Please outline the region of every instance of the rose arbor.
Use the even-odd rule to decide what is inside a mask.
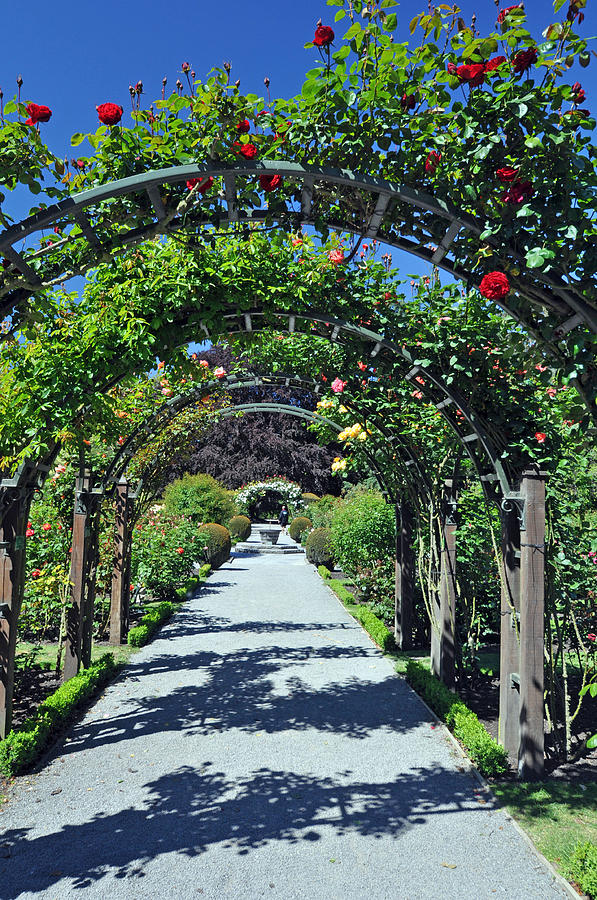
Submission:
[[[241,94],[227,67],[202,82],[191,82],[142,111],[137,90],[132,128],[122,125],[122,107],[111,102],[98,106],[99,130],[88,138],[95,152],[67,166],[41,143],[41,128],[49,113],[30,103],[29,124],[22,123],[23,105],[6,103],[0,138],[0,179],[6,188],[44,186],[51,203],[1,233],[0,309],[4,315],[2,384],[17,400],[3,411],[1,514],[1,709],[10,709],[16,626],[22,592],[28,506],[65,442],[79,440],[81,462],[73,529],[71,645],[75,650],[67,675],[79,666],[78,648],[90,640],[85,608],[95,565],[86,537],[93,534],[101,490],[87,473],[83,429],[92,422],[102,425],[106,392],[162,355],[180,359],[179,347],[200,335],[213,339],[242,334],[247,341],[264,326],[345,344],[396,383],[412,388],[435,408],[502,516],[502,707],[505,745],[520,753],[522,774],[535,777],[542,771],[544,478],[507,436],[489,389],[480,402],[469,379],[454,374],[466,370],[465,348],[435,358],[400,318],[399,302],[380,310],[379,298],[393,292],[377,270],[348,265],[360,246],[375,241],[410,252],[473,286],[516,320],[528,335],[520,365],[539,348],[557,379],[575,386],[589,416],[595,416],[597,303],[594,215],[595,155],[586,132],[595,127],[580,87],[561,78],[570,62],[588,63],[586,43],[577,33],[581,3],[573,2],[562,22],[548,23],[546,41],[537,43],[520,10],[503,10],[492,34],[480,36],[454,10],[439,8],[412,21],[412,33],[422,32],[421,44],[412,48],[393,39],[398,22],[390,0],[373,9],[359,0],[332,0],[349,26],[341,43],[327,24],[318,28],[313,39],[323,63],[309,72],[299,97],[273,103]],[[454,515],[458,484],[447,478],[442,507],[442,577],[433,652],[434,668],[448,683],[452,680],[454,648]],[[400,531],[397,584],[400,621],[407,622],[412,579],[407,558],[412,517],[406,498],[417,492],[417,453],[399,463],[402,492],[396,498]],[[303,222],[326,236],[329,229],[357,238],[350,255],[345,237],[313,265],[301,256]],[[93,272],[81,307],[52,290],[72,276]],[[57,402],[58,369],[44,352],[42,337],[58,356],[71,381]],[[254,229],[262,223],[274,229],[268,258]],[[72,331],[78,329],[83,346],[73,348]],[[175,234],[182,247],[176,253],[167,238]],[[488,376],[480,359],[474,374]],[[296,235],[289,248],[282,232]],[[27,390],[33,365],[35,390]]]

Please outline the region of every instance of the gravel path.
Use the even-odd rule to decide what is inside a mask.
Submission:
[[[569,896],[503,813],[478,785],[441,727],[435,726],[425,708],[301,556],[240,557],[219,570],[150,645],[137,654],[123,676],[108,689],[70,733],[38,775],[19,780],[0,816],[0,898],[188,898],[280,898],[284,900],[409,900],[506,898],[548,900]]]

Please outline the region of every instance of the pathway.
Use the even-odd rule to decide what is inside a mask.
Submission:
[[[137,653],[123,677],[110,686],[38,775],[20,781],[0,814],[0,898],[168,898],[317,900],[433,900],[503,898],[547,900],[569,896],[503,813],[479,787],[441,727],[433,724],[428,712],[301,556],[240,557],[219,570],[149,646]]]

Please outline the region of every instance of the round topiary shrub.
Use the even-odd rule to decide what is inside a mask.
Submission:
[[[334,563],[332,537],[330,529],[321,527],[312,530],[307,537],[305,548],[307,561],[317,566],[323,565],[331,571],[334,567]]]
[[[198,531],[200,542],[204,549],[205,561],[209,563],[213,569],[218,568],[230,558],[231,545],[230,532],[223,526],[213,523],[206,523],[200,527]]]
[[[306,492],[302,494],[302,500],[306,507],[307,506],[312,503],[316,502],[320,499],[319,496],[311,492]]]
[[[247,516],[241,515],[236,515],[230,521],[228,527],[232,537],[237,539],[240,541],[244,541],[248,539],[251,533],[251,521]]]
[[[293,519],[289,527],[289,533],[291,538],[296,542],[300,542],[302,533],[312,528],[312,523],[310,519],[305,516],[299,516]]]

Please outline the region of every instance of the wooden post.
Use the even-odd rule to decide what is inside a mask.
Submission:
[[[519,777],[524,780],[542,779],[544,772],[544,581],[545,557],[545,474],[533,469],[523,471],[520,492],[524,505],[524,523],[521,529],[520,582],[520,743],[518,761]]]
[[[413,613],[414,599],[414,558],[412,548],[413,514],[410,504],[405,499],[395,506],[396,518],[396,550],[395,573],[395,607],[394,628],[396,645],[401,650],[412,648]]]
[[[5,738],[11,728],[14,685],[14,668],[17,637],[17,623],[22,603],[25,568],[25,530],[29,511],[32,492],[26,483],[14,488],[0,488],[2,505],[7,504],[0,528],[0,739]]]
[[[502,513],[501,524],[501,566],[500,657],[500,683],[498,741],[507,751],[513,762],[517,760],[519,746],[520,692],[519,674],[520,666],[520,525],[518,508],[509,508]]]
[[[86,612],[86,603],[88,568],[90,525],[87,499],[91,484],[91,477],[88,469],[77,477],[76,485],[73,521],[70,577],[71,585],[71,601],[67,609],[66,624],[65,659],[62,679],[66,681],[78,673],[82,659],[83,625]]]
[[[88,522],[85,539],[86,543],[85,554],[84,587],[82,637],[81,660],[83,667],[88,667],[91,663],[95,600],[96,577],[99,558],[99,531],[100,505],[97,498],[93,496],[88,504]]]
[[[130,583],[129,499],[129,486],[126,480],[121,480],[117,486],[115,500],[114,562],[112,576],[110,622],[110,644],[119,645],[125,641],[128,628],[128,618]]]
[[[456,611],[456,529],[457,495],[452,479],[445,481],[442,508],[441,558],[438,621],[439,621],[439,634],[436,638],[436,657],[434,664],[436,673],[446,686],[453,689],[455,682],[455,633]]]

